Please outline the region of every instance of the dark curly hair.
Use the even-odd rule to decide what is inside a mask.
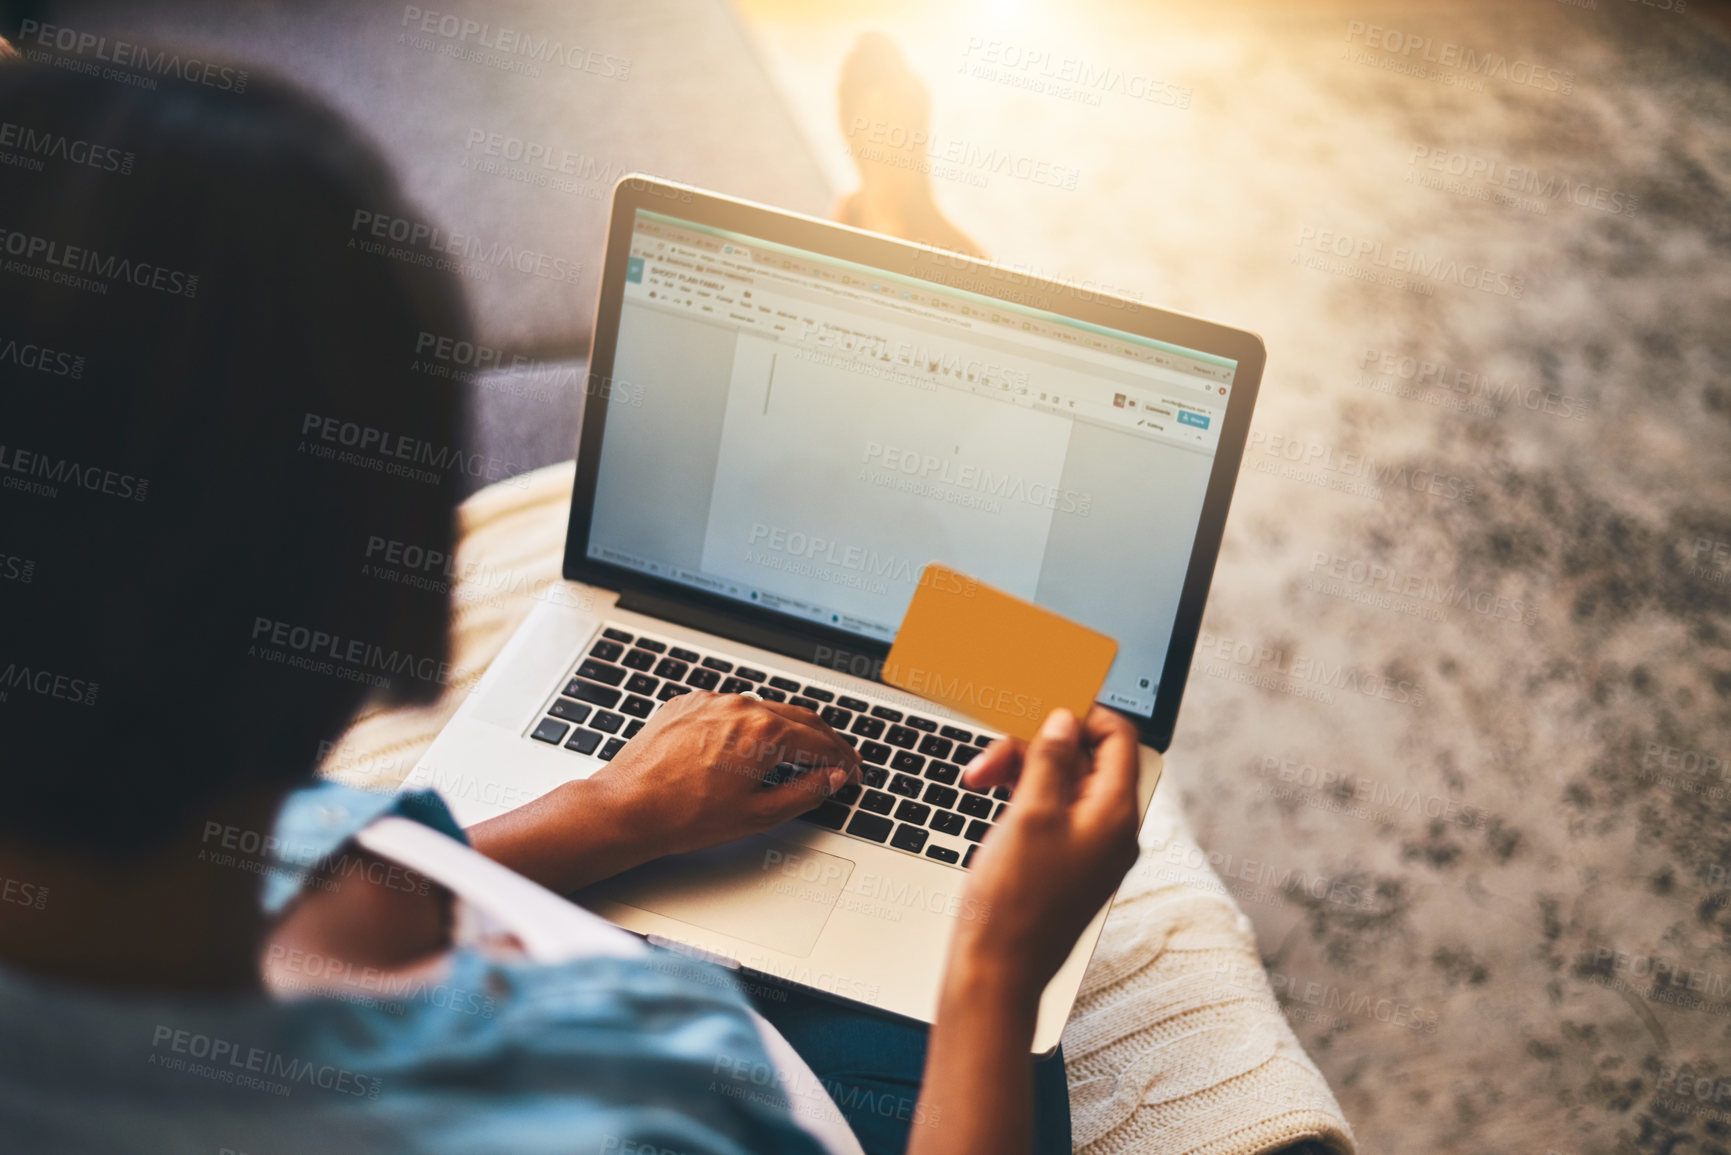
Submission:
[[[314,771],[321,740],[335,738],[370,694],[399,702],[431,699],[445,681],[449,595],[439,581],[398,584],[370,570],[369,543],[400,541],[433,558],[451,555],[461,408],[459,383],[423,375],[414,359],[425,334],[464,340],[469,324],[455,279],[411,253],[381,245],[356,221],[415,219],[377,151],[333,112],[279,82],[253,74],[242,91],[165,76],[154,91],[15,59],[0,67],[0,358],[0,837],[124,856],[150,850],[199,817],[202,805],[248,784],[290,785]]]

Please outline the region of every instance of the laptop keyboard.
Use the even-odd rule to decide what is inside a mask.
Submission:
[[[963,785],[959,769],[997,735],[965,729],[880,702],[845,694],[773,671],[740,665],[720,655],[608,625],[576,665],[528,735],[533,740],[611,761],[664,702],[695,689],[729,693],[752,691],[767,699],[812,709],[859,751],[862,781],[844,788],[801,817],[824,828],[963,869],[971,865],[977,846],[1003,812],[1011,793],[1002,786],[985,793]]]

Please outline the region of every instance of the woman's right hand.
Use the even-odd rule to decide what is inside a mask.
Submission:
[[[569,781],[529,803],[469,829],[470,840],[483,854],[560,893],[570,893],[663,855],[714,846],[765,830],[809,811],[842,786],[859,781],[859,757],[852,747],[815,713],[794,705],[699,691],[667,701],[610,762],[588,778]],[[806,768],[792,775],[776,771],[783,762]]]
[[[1137,731],[1124,717],[1097,705],[1080,723],[1068,709],[1053,710],[1030,743],[1001,738],[966,768],[965,781],[976,789],[1015,783],[1011,802],[975,855],[967,892],[984,916],[960,923],[952,950],[952,964],[976,973],[982,970],[1034,1001],[1074,947],[1076,940],[1137,859],[1139,751]]]

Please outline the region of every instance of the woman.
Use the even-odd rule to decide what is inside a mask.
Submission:
[[[255,74],[244,95],[167,80],[152,93],[16,61],[0,67],[0,116],[43,142],[41,167],[0,166],[0,576],[0,642],[0,1132],[24,1151],[786,1151],[851,1150],[794,1118],[786,1081],[760,1085],[778,1042],[723,973],[680,958],[603,951],[551,965],[454,943],[449,893],[348,840],[371,821],[391,813],[461,836],[432,795],[370,796],[313,786],[316,753],[363,704],[427,701],[438,692],[448,656],[447,597],[383,583],[362,572],[367,540],[382,536],[450,554],[455,469],[396,470],[392,459],[447,460],[460,438],[457,386],[413,371],[418,336],[467,332],[455,282],[414,246],[376,246],[356,221],[414,218],[376,154],[331,113]],[[960,1153],[1069,1149],[1062,1064],[1028,1060],[1038,994],[1135,857],[1137,745],[1129,724],[1099,708],[1082,721],[1057,711],[1032,744],[999,743],[966,772],[977,786],[1016,783],[1016,801],[977,855],[967,893],[990,918],[959,923],[931,1032],[794,994],[759,1001],[811,1064],[806,1087],[873,1089],[836,1096],[867,1150]],[[666,706],[604,771],[467,833],[477,850],[560,892],[672,851],[712,845],[786,821],[858,773],[853,751],[807,710],[695,693]],[[345,997],[269,997],[261,972],[280,988],[346,986]],[[773,786],[758,773],[789,759],[820,770]],[[382,655],[362,682],[331,654]],[[292,868],[261,887],[261,847]],[[756,751],[749,774],[716,758],[722,749]],[[354,430],[334,449],[319,431]]]

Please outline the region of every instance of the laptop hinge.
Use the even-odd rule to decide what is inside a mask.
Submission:
[[[786,655],[807,662],[814,661],[821,643],[793,632],[767,628],[731,615],[684,601],[647,592],[628,590],[621,593],[617,604],[622,609],[667,621],[744,644]]]

